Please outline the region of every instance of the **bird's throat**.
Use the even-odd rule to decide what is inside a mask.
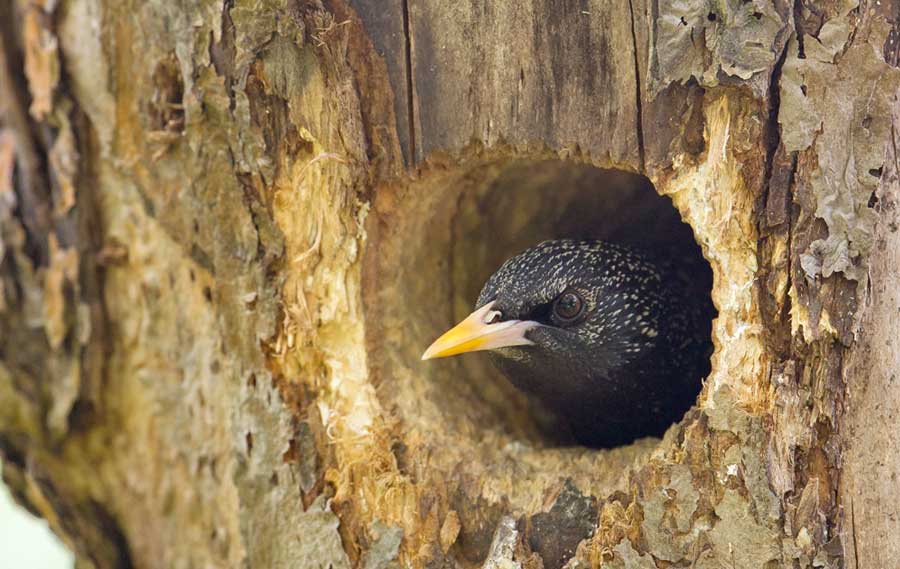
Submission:
[[[536,399],[555,413],[563,415],[574,413],[581,415],[590,413],[590,409],[597,404],[598,383],[604,381],[602,369],[588,369],[573,365],[571,361],[556,361],[552,358],[543,357],[540,352],[531,348],[517,348],[504,349],[501,353],[492,354],[493,363],[515,387],[529,396]]]

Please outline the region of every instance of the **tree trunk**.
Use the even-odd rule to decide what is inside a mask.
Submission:
[[[900,347],[900,184],[896,136],[900,7],[891,2],[747,2],[383,0],[165,2],[2,0],[0,14],[0,438],[4,478],[22,504],[45,517],[86,567],[552,567],[893,567],[900,554],[897,484]],[[635,189],[651,181],[689,224],[714,274],[713,366],[696,406],[663,437],[609,450],[554,447],[541,433],[526,403],[476,357],[437,363],[418,361],[429,340],[469,308],[484,277],[505,257],[541,236],[608,222],[633,232],[655,207]]]

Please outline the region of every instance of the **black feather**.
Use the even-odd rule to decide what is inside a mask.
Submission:
[[[584,445],[607,447],[626,443],[642,436],[659,436],[691,406],[709,369],[711,319],[715,311],[708,296],[694,293],[688,279],[673,268],[678,264],[659,261],[630,248],[596,240],[555,240],[542,243],[508,260],[488,279],[477,301],[478,308],[493,300],[503,319],[534,320],[546,325],[531,329],[525,336],[535,345],[504,348],[492,352],[492,360],[516,387],[543,402],[569,424],[576,439]],[[585,300],[584,316],[571,324],[554,319],[553,302],[565,291],[574,291]]]

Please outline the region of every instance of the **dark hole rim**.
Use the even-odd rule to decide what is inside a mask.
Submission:
[[[710,299],[713,274],[711,264],[706,260],[690,225],[683,221],[677,209],[668,197],[660,194],[647,177],[621,169],[605,168],[577,160],[554,157],[523,158],[519,157],[505,160],[489,160],[473,164],[460,164],[446,169],[458,172],[458,177],[468,180],[465,187],[455,192],[449,192],[455,199],[455,210],[451,213],[450,231],[465,231],[465,227],[460,228],[465,212],[460,211],[466,206],[464,200],[474,198],[474,203],[469,205],[477,215],[485,216],[484,198],[495,192],[502,192],[511,182],[503,177],[519,169],[540,168],[548,165],[561,171],[572,170],[589,173],[587,177],[602,175],[622,176],[633,181],[634,186],[643,188],[642,200],[652,200],[658,208],[663,203],[664,208],[682,224],[690,238],[689,246],[695,250],[696,258],[701,261],[708,273],[708,283],[705,294]],[[564,448],[572,445],[572,441],[551,436],[547,428],[543,427],[537,431],[526,432],[518,428],[513,428],[505,434],[541,448]],[[443,311],[453,315],[445,319],[446,327],[436,331],[442,331],[459,320],[463,315],[453,298],[443,300],[451,309]],[[696,402],[703,392],[703,385],[713,369],[711,360],[707,372],[692,397],[694,404],[686,410],[686,414],[696,407]],[[474,278],[468,285],[469,289],[469,310],[484,280]],[[458,261],[452,249],[449,254],[450,260],[444,272],[455,282],[454,266]],[[464,381],[469,382],[478,374],[472,374],[471,365],[461,363],[459,367],[470,377]],[[554,235],[554,237],[586,237],[589,236],[575,231],[567,235]],[[364,255],[368,256],[378,241],[367,243]],[[390,342],[375,340],[375,348],[389,346]],[[431,211],[433,217],[447,216],[447,211]],[[481,220],[485,226],[491,226],[489,217],[493,214],[489,210],[486,218]],[[718,313],[715,309],[709,319],[711,333],[714,320]],[[426,337],[418,347],[422,351],[431,337]],[[519,251],[508,247],[505,255],[510,256]],[[376,206],[372,212],[375,218],[380,214]],[[576,196],[585,191],[583,187],[575,192]],[[472,359],[474,355],[469,354],[460,357]],[[685,421],[682,416],[673,426]],[[460,283],[454,282],[453,289],[459,288]],[[435,377],[427,377],[425,381],[434,381]],[[458,234],[451,241],[458,243]],[[497,381],[498,374],[494,373],[493,381]],[[496,422],[488,427],[494,428],[498,426]],[[373,343],[367,340],[368,347],[372,347]],[[621,446],[634,445],[633,441]],[[498,413],[494,410],[495,414],[504,415],[502,410]],[[410,193],[406,199],[414,199]],[[494,262],[493,269],[500,265]],[[431,223],[425,223],[425,227],[430,227]],[[477,405],[483,405],[484,401],[479,401]],[[534,239],[535,245],[541,239]]]

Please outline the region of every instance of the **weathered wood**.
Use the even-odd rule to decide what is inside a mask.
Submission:
[[[900,401],[896,395],[900,361],[897,343],[900,336],[900,277],[897,272],[900,262],[900,215],[898,211],[898,173],[896,155],[892,150],[888,155],[880,188],[870,202],[879,217],[869,271],[870,287],[861,308],[862,316],[860,330],[843,370],[848,392],[848,410],[842,426],[844,451],[840,495],[843,510],[842,537],[848,567],[890,567],[900,555],[900,544],[896,538],[900,529],[897,501],[886,498],[897,491],[899,436],[896,428],[891,427],[900,413]]]
[[[627,2],[455,2],[451,0],[428,0],[409,2],[411,56],[416,135],[420,156],[426,156],[437,150],[459,149],[476,140],[493,147],[499,141],[548,147],[555,150],[578,148],[598,163],[639,168],[638,104],[631,16]]]
[[[371,93],[377,97],[390,97],[396,122],[392,125],[402,151],[404,164],[412,165],[415,159],[421,159],[421,153],[416,153],[414,143],[413,103],[410,93],[412,82],[409,72],[408,47],[408,14],[405,0],[387,0],[380,2],[371,2],[363,0],[350,0],[349,4],[356,13],[364,28],[365,36],[371,39],[375,53],[385,64],[390,93]],[[350,12],[349,17],[356,16]]]
[[[431,0],[189,3],[71,0],[56,3],[6,0],[0,6],[0,441],[5,477],[20,501],[45,517],[85,563],[98,567],[276,566],[347,567],[561,566],[567,558],[606,567],[887,567],[897,556],[895,502],[897,327],[897,42],[900,14],[888,3],[566,1],[490,2]],[[522,399],[477,357],[427,366],[417,359],[430,337],[467,310],[484,276],[506,255],[536,239],[572,231],[594,231],[666,241],[665,202],[650,193],[648,181],[670,199],[692,230],[715,275],[714,367],[695,408],[662,439],[604,451],[555,447]]]

